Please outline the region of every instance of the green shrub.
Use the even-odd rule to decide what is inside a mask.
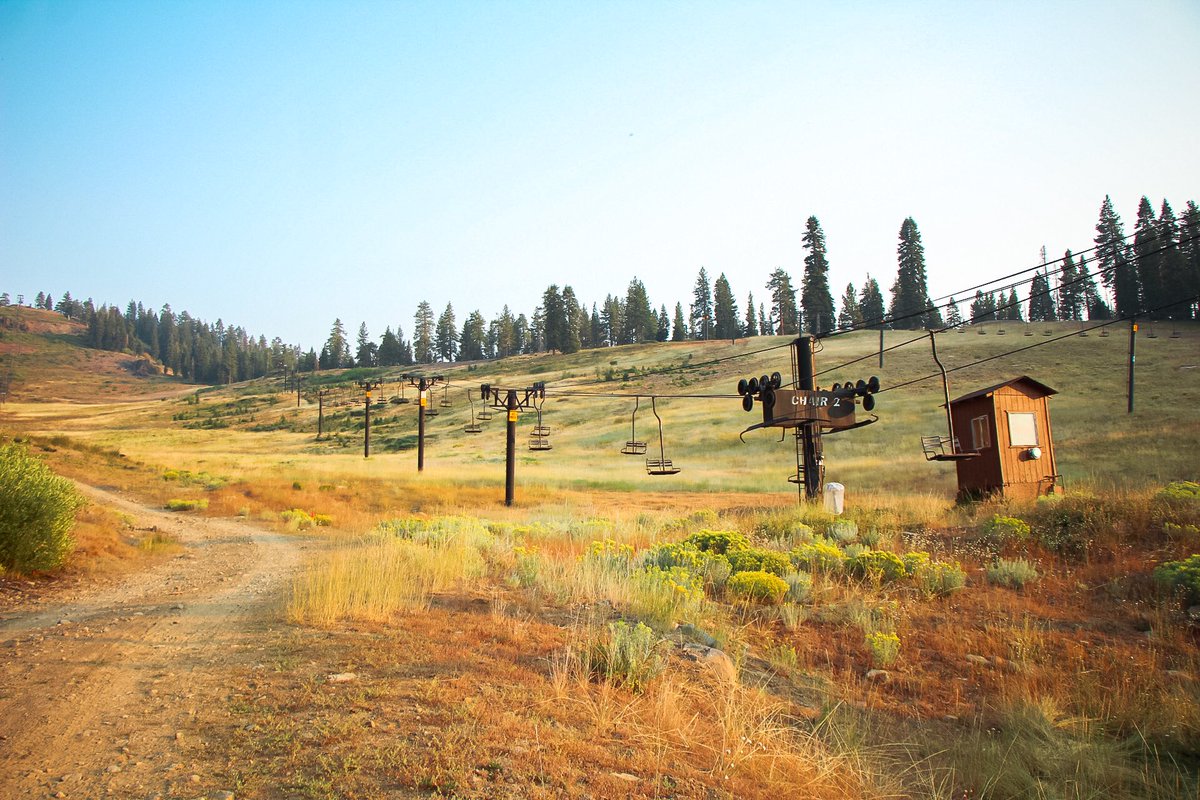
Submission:
[[[729,559],[723,555],[698,549],[695,545],[686,542],[656,544],[644,552],[640,558],[640,564],[645,567],[656,567],[669,570],[673,567],[680,567],[695,575],[700,576],[706,585],[718,587],[723,586],[732,571]]]
[[[693,545],[701,551],[723,554],[747,549],[751,546],[745,535],[736,531],[719,531],[706,529],[692,534],[685,539],[684,543]]]
[[[896,633],[874,631],[867,634],[865,638],[867,647],[871,654],[872,662],[876,667],[885,667],[891,665],[897,660],[900,648],[900,639]]]
[[[634,573],[630,580],[629,613],[658,631],[668,631],[679,621],[694,621],[698,617],[704,597],[704,586],[702,578],[681,567],[666,568],[648,567]]]
[[[627,575],[632,571],[634,550],[631,545],[619,543],[607,538],[601,541],[593,541],[584,555],[580,557],[580,562],[585,562],[589,567],[597,569],[601,572],[618,575]]]
[[[1011,588],[1020,589],[1027,584],[1035,582],[1040,577],[1034,565],[1030,562],[1023,559],[999,559],[986,569],[986,573],[989,582]]]
[[[288,530],[303,530],[311,527],[314,523],[314,518],[304,510],[297,508],[285,510],[280,512],[280,516],[284,521]]]
[[[330,515],[322,514],[315,514],[311,516],[314,524],[319,527],[327,527],[332,525],[333,521],[332,517]]]
[[[25,447],[17,444],[0,445],[0,567],[18,572],[50,569],[61,565],[74,548],[72,533],[75,513],[85,502],[70,481],[57,476],[42,462],[31,455]]]
[[[1156,582],[1170,592],[1179,594],[1185,602],[1190,605],[1200,602],[1200,554],[1194,554],[1181,561],[1173,561],[1165,562],[1155,569],[1153,575]]]
[[[762,571],[782,576],[793,571],[794,567],[787,556],[775,551],[758,548],[751,548],[732,552],[728,557],[732,573]]]
[[[1156,499],[1171,501],[1200,502],[1200,483],[1189,481],[1177,481],[1168,484],[1157,492]]]
[[[837,520],[829,525],[826,530],[826,536],[831,539],[839,543],[844,544],[855,541],[858,537],[858,524],[851,520]]]
[[[790,572],[782,576],[788,587],[786,598],[789,602],[798,603],[807,601],[811,595],[812,585],[812,579],[811,575],[801,572]]]
[[[997,514],[982,527],[982,532],[986,538],[999,544],[1004,544],[1012,542],[1020,542],[1028,540],[1031,532],[1030,526],[1020,518],[1008,517]]]
[[[661,652],[661,641],[653,630],[641,622],[631,627],[624,621],[617,621],[608,625],[608,637],[593,648],[592,663],[606,681],[639,692],[662,671],[665,662]]]
[[[913,580],[917,589],[926,598],[947,596],[965,585],[966,579],[966,573],[957,562],[930,561],[917,567],[913,573]]]
[[[208,507],[208,499],[190,499],[172,498],[167,501],[166,508],[171,511],[181,511],[202,510]]]
[[[904,561],[898,556],[891,552],[878,550],[868,550],[846,561],[846,569],[848,573],[857,577],[868,578],[885,582],[893,582],[906,576],[907,572]]]
[[[514,556],[513,570],[510,576],[510,581],[524,588],[531,588],[537,584],[541,566],[541,559],[535,551],[519,545],[514,547],[512,551]]]
[[[789,584],[783,579],[776,575],[767,572],[757,571],[751,571],[732,574],[727,583],[727,590],[737,597],[748,600],[772,604],[780,604],[789,592]]]
[[[835,545],[825,540],[817,539],[812,542],[801,545],[791,551],[790,558],[795,566],[805,571],[833,573],[843,569],[844,553]]]
[[[930,558],[928,553],[923,551],[912,551],[902,556],[902,559],[906,574],[910,576],[914,576],[918,570],[926,566],[930,563]]]

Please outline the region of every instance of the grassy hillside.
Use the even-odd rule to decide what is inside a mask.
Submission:
[[[67,319],[55,312],[23,307],[0,307],[0,375],[10,376],[9,401],[44,402],[67,401],[87,402],[124,401],[151,396],[172,396],[187,387],[179,382],[162,375],[160,367],[147,358],[93,349],[84,346],[85,325]]]

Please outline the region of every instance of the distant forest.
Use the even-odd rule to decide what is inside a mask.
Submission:
[[[200,383],[230,383],[268,375],[359,366],[385,367],[492,359],[518,354],[555,351],[564,353],[647,341],[733,339],[764,335],[826,334],[836,330],[875,329],[931,329],[996,320],[1024,321],[1088,320],[1138,316],[1153,319],[1191,320],[1200,317],[1200,210],[1192,200],[1178,217],[1165,199],[1157,213],[1147,197],[1142,197],[1133,234],[1127,236],[1109,198],[1104,198],[1096,228],[1095,247],[1077,256],[1070,251],[1032,271],[998,288],[976,289],[964,314],[956,298],[929,298],[922,236],[911,216],[901,224],[897,254],[898,265],[887,305],[877,279],[867,274],[859,289],[848,283],[836,305],[829,286],[826,240],[817,217],[809,216],[803,233],[804,271],[798,290],[787,271],[777,268],[767,277],[764,299],[757,303],[751,291],[741,307],[724,273],[713,279],[701,266],[688,302],[654,307],[642,282],[634,276],[623,295],[610,295],[588,308],[569,286],[549,285],[533,314],[513,313],[507,305],[489,322],[478,310],[468,313],[460,326],[451,303],[437,316],[428,302],[420,301],[414,314],[411,339],[406,339],[400,325],[387,328],[376,343],[363,322],[352,347],[342,320],[336,319],[320,352],[249,334],[239,326],[205,322],[165,305],[157,312],[131,300],[124,310],[63,294],[56,302],[50,292],[39,292],[32,305],[87,324],[86,343],[94,348],[151,355],[178,376]],[[14,302],[7,292],[0,294],[0,306]]]

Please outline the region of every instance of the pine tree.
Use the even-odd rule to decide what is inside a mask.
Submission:
[[[948,304],[946,316],[946,326],[950,328],[955,328],[961,326],[963,322],[962,316],[955,298],[951,296]]]
[[[565,354],[577,353],[581,348],[580,306],[572,287],[568,285],[563,288],[561,297],[562,309],[562,336],[559,350]]]
[[[45,300],[45,294],[39,291],[35,298],[34,304],[34,308],[39,309],[43,307]]]
[[[681,303],[677,302],[676,304],[672,328],[671,341],[685,341],[687,338],[687,331]]]
[[[602,319],[596,304],[593,303],[590,322],[591,328],[591,337],[590,347],[596,348],[604,346],[606,344]]]
[[[486,335],[486,325],[484,317],[478,309],[469,314],[463,325],[459,340],[459,348],[458,355],[461,360],[470,361],[476,361],[484,359],[484,347]]]
[[[780,335],[796,335],[799,331],[798,309],[796,305],[795,290],[792,285],[790,276],[781,268],[777,268],[770,275],[766,287],[771,291],[772,305],[772,317],[775,322],[775,329],[770,333]]]
[[[1020,300],[1014,287],[1010,292],[1009,296],[1005,302],[1008,307],[1008,319],[1015,322],[1020,322],[1024,321]]]
[[[763,304],[760,302],[758,310],[758,318],[759,336],[765,336],[774,335],[774,327],[773,320],[768,319]]]
[[[740,334],[740,321],[736,302],[729,283],[723,272],[715,281],[713,293],[714,335],[716,339],[736,339]]]
[[[756,317],[754,301],[752,291],[748,295],[746,309],[746,317],[742,331],[742,335],[746,337],[752,337],[758,335],[758,327]]]
[[[1029,305],[1029,318],[1031,322],[1044,322],[1055,321],[1057,317],[1054,301],[1054,294],[1049,284],[1048,278],[1038,270],[1031,281]]]
[[[1163,301],[1160,305],[1175,302],[1175,304],[1159,312],[1159,315],[1169,319],[1179,320],[1192,318],[1191,308],[1192,303],[1185,300],[1190,296],[1186,256],[1180,245],[1180,232],[1178,222],[1169,203],[1164,198],[1157,223],[1158,238],[1162,251],[1159,255],[1160,277],[1163,293]]]
[[[542,301],[542,326],[543,348],[547,351],[563,351],[566,328],[566,315],[561,293],[557,285],[551,285],[544,291]]]
[[[339,317],[334,323],[324,348],[325,358],[320,365],[320,369],[338,369],[348,366],[350,361],[349,347],[344,326]],[[217,325],[221,325],[219,319]]]
[[[658,316],[659,322],[658,330],[656,336],[656,340],[660,342],[664,342],[668,341],[670,337],[671,319],[664,303],[660,308]]]
[[[1162,271],[1163,251],[1159,236],[1159,228],[1153,208],[1147,197],[1143,196],[1140,201],[1135,229],[1133,248],[1136,269],[1142,293],[1141,311],[1160,308],[1167,302]]]
[[[360,324],[357,336],[355,361],[357,366],[364,367],[374,366],[377,356],[377,349],[373,342],[371,341],[365,321]]]
[[[892,299],[890,313],[892,326],[900,329],[941,328],[941,315],[929,300],[923,245],[918,227],[911,216],[903,221],[899,234],[897,278],[892,288]]]
[[[515,353],[527,353],[532,351],[532,341],[529,321],[523,313],[519,313],[513,324]]]
[[[402,353],[399,341],[389,325],[385,330],[377,350],[377,361],[379,366],[384,367],[397,366],[401,364]]]
[[[689,328],[694,339],[707,340],[712,332],[712,321],[713,317],[712,300],[709,280],[706,269],[701,266],[693,292],[693,302],[691,306],[691,314],[689,322]]]
[[[1058,301],[1058,316],[1064,320],[1082,320],[1084,307],[1080,284],[1080,277],[1071,250],[1065,251],[1059,274]]]
[[[1101,208],[1099,220],[1096,227],[1097,234],[1094,240],[1096,247],[1094,260],[1097,265],[1097,271],[1104,285],[1112,289],[1116,314],[1121,317],[1137,315],[1141,308],[1141,290],[1138,272],[1131,259],[1122,224],[1112,205],[1110,198],[1106,196]],[[1032,308],[1029,314],[1033,322]]]
[[[858,304],[864,325],[871,329],[879,329],[885,327],[885,317],[884,302],[878,282],[868,274],[867,279],[863,286],[859,297]]]
[[[804,259],[805,265],[801,296],[801,308],[806,330],[819,336],[833,330],[835,323],[834,305],[828,282],[829,265],[827,260],[826,241],[818,219],[811,215],[806,222],[806,229],[802,239],[802,248],[808,251]]]
[[[841,309],[838,315],[838,327],[843,330],[851,330],[861,327],[863,321],[861,311],[859,307],[855,289],[851,281],[847,286],[840,303]]]
[[[441,361],[452,362],[457,359],[458,349],[458,334],[456,316],[451,303],[448,303],[445,309],[438,319],[435,329],[435,345],[438,357]]]
[[[612,295],[607,295],[601,311],[601,318],[604,329],[604,340],[607,346],[615,346],[620,342],[624,320],[624,309],[620,299]]]
[[[1189,201],[1179,220],[1179,236],[1178,240],[1181,256],[1181,268],[1183,272],[1183,284],[1186,288],[1181,297],[1194,297],[1200,294],[1200,209],[1194,201]],[[1182,318],[1198,319],[1197,302],[1192,300]]]
[[[624,317],[620,341],[623,345],[655,340],[658,327],[658,319],[651,306],[645,287],[639,279],[634,276],[629,285],[624,306]]]
[[[433,363],[436,357],[434,337],[435,333],[435,321],[431,306],[427,301],[421,301],[418,305],[414,318],[413,354],[416,363],[423,364]]]

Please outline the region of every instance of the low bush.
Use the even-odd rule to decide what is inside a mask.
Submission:
[[[868,550],[846,561],[846,569],[848,573],[856,577],[865,578],[887,582],[891,582],[904,578],[908,574],[903,560],[892,552],[877,550]]]
[[[927,598],[947,596],[966,585],[966,573],[957,562],[930,561],[917,567],[912,575],[914,584],[920,593]]]
[[[789,558],[785,555],[776,551],[757,548],[733,551],[728,557],[732,573],[760,571],[767,572],[780,576],[793,572],[794,568]]]
[[[791,572],[782,576],[788,587],[786,598],[789,602],[796,603],[806,602],[811,595],[812,587],[812,578],[809,574],[801,572]]]
[[[314,525],[314,517],[302,509],[296,508],[294,509],[288,509],[280,512],[280,517],[285,523],[288,530],[306,530]]]
[[[1153,575],[1155,582],[1171,593],[1179,595],[1183,602],[1188,605],[1200,603],[1200,554],[1194,554],[1183,560],[1165,562],[1155,569]]]
[[[999,559],[986,569],[986,574],[989,582],[1011,588],[1019,589],[1038,580],[1040,576],[1034,565],[1030,562],[1023,559]]]
[[[736,597],[746,600],[772,604],[780,604],[787,595],[790,587],[786,581],[778,576],[767,572],[759,571],[734,573],[729,579],[726,585],[727,590]]]
[[[640,558],[641,565],[647,567],[656,567],[669,570],[673,567],[680,567],[702,578],[706,585],[721,588],[732,572],[730,561],[725,555],[698,549],[694,544],[686,542],[656,544],[644,552]]]
[[[76,512],[85,502],[70,481],[54,475],[45,464],[30,454],[26,447],[16,444],[0,445],[0,567],[17,572],[51,569],[62,564],[74,549],[72,533]]]
[[[190,499],[172,498],[167,501],[166,508],[171,511],[181,511],[202,510],[208,507],[208,499]]]
[[[1200,504],[1200,483],[1192,481],[1176,481],[1168,484],[1156,493],[1156,499],[1170,501],[1196,502]]]
[[[837,572],[842,569],[845,556],[841,549],[826,540],[817,539],[812,542],[801,545],[791,551],[790,557],[794,565],[804,571],[832,573]]]
[[[685,539],[684,543],[692,545],[702,551],[720,554],[726,554],[750,548],[750,542],[744,534],[736,531],[719,531],[706,529],[692,534]]]
[[[872,663],[877,667],[885,667],[891,665],[897,660],[900,649],[900,640],[898,635],[893,632],[873,631],[865,636],[866,645],[871,655]]]
[[[659,631],[670,631],[676,623],[684,621],[695,621],[698,617],[704,598],[704,586],[702,578],[681,567],[662,568],[648,567],[631,575],[628,608],[630,614]]]
[[[1001,545],[1029,540],[1031,532],[1030,525],[1018,518],[996,514],[983,525],[982,532],[987,539]]]
[[[591,662],[603,679],[616,685],[623,686],[635,692],[641,692],[664,668],[665,660],[661,652],[662,641],[651,628],[640,622],[631,626],[623,620],[608,624],[608,637],[594,645]]]

